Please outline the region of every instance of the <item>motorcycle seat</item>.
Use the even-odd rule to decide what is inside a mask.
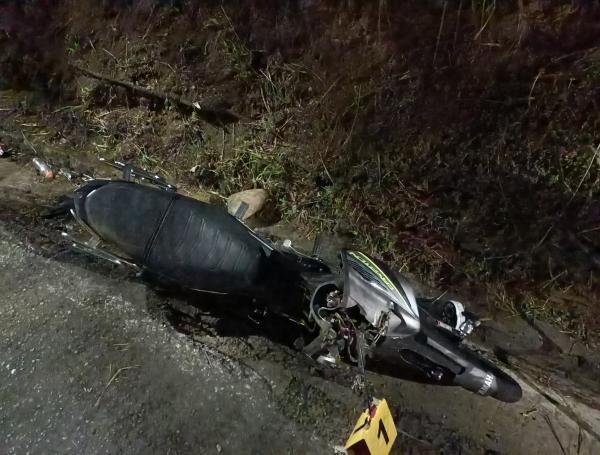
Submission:
[[[202,202],[176,193],[130,182],[96,180],[77,190],[74,202],[77,215],[104,240],[116,246],[137,263],[151,272],[187,288],[219,292],[233,292],[251,288],[260,280],[266,267],[266,255],[262,243],[241,223],[220,207]]]

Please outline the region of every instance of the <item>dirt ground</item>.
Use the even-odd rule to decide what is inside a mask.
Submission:
[[[594,1],[435,1],[377,2],[288,0],[237,2],[74,0],[18,2],[0,0],[0,146],[11,157],[0,158],[3,282],[12,293],[0,298],[8,335],[4,362],[15,363],[39,327],[27,318],[39,302],[25,291],[22,312],[15,307],[20,281],[39,294],[55,279],[62,279],[50,306],[66,319],[64,301],[72,298],[82,330],[100,340],[134,336],[119,321],[133,317],[145,321],[132,357],[104,341],[108,358],[91,348],[86,354],[96,359],[81,381],[98,394],[120,367],[148,363],[151,356],[170,359],[173,376],[141,366],[121,371],[94,408],[71,388],[71,377],[61,369],[47,385],[30,369],[30,382],[10,379],[1,390],[13,407],[27,385],[64,395],[55,402],[71,413],[63,431],[77,435],[75,420],[112,402],[103,419],[85,430],[90,452],[103,452],[100,440],[126,420],[124,408],[147,402],[150,410],[135,410],[147,420],[150,452],[222,446],[217,422],[234,419],[239,428],[253,418],[245,404],[238,417],[226,403],[226,391],[196,409],[189,405],[198,391],[213,381],[232,381],[234,393],[246,393],[236,372],[206,373],[206,361],[262,375],[255,396],[261,426],[275,418],[283,433],[297,435],[268,446],[303,453],[299,438],[314,438],[318,454],[340,444],[360,405],[343,380],[324,379],[294,353],[262,334],[220,336],[214,326],[214,315],[199,316],[195,306],[122,279],[115,271],[75,258],[57,246],[57,227],[37,218],[41,206],[78,184],[61,176],[49,183],[35,177],[29,161],[36,155],[69,172],[107,176],[110,170],[98,167],[97,157],[124,159],[166,175],[188,195],[216,203],[239,189],[266,188],[271,200],[257,224],[304,243],[323,231],[339,244],[352,245],[378,256],[419,281],[427,292],[458,296],[487,320],[473,341],[491,357],[517,374],[527,389],[525,401],[510,408],[460,392],[373,377],[393,403],[401,436],[399,448],[414,452],[499,453],[562,453],[592,453],[599,435],[600,350],[598,188],[600,157],[598,150],[599,6]],[[2,407],[2,436],[18,454],[36,439],[21,413]],[[135,384],[156,392],[156,400],[171,401],[150,383],[153,376],[166,388],[177,389],[177,400],[161,415],[149,395],[136,395]],[[163,417],[178,415],[181,402],[185,434],[163,445]],[[196,435],[194,415],[207,416],[218,401],[224,416],[206,429],[207,446]],[[115,284],[131,290],[114,316],[93,303],[111,306]],[[177,366],[173,342],[186,347],[192,373]],[[106,451],[131,451],[144,438],[133,436]],[[70,344],[48,334],[76,371]],[[53,438],[57,435],[47,409],[33,396]],[[72,274],[91,286],[90,291],[62,276]],[[38,282],[27,276],[27,269],[42,271]],[[164,331],[157,343],[146,329]],[[250,444],[251,434],[229,444]],[[48,359],[61,357],[44,346]],[[58,333],[58,322],[43,333]],[[10,432],[4,422],[22,426]],[[50,444],[61,452],[58,438]]]

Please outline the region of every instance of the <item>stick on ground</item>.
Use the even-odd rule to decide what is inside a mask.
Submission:
[[[118,377],[120,373],[127,370],[136,368],[139,366],[136,365],[132,366],[128,366],[119,368],[113,375],[108,382],[98,397],[97,401],[95,403],[94,407],[98,407],[98,406],[103,395],[114,380]]]
[[[186,113],[196,112],[201,118],[209,123],[215,124],[220,126],[240,121],[242,117],[235,113],[226,109],[212,109],[204,107],[173,94],[148,89],[127,81],[119,80],[73,64],[72,67],[84,75],[110,84],[124,88],[139,96],[146,98],[163,102],[168,101],[176,106],[182,111]]]

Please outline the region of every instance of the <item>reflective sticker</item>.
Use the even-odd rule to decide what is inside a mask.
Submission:
[[[377,275],[377,277],[381,279],[388,288],[393,291],[398,292],[396,287],[385,273],[368,257],[364,254],[360,252],[348,251],[349,256],[350,255],[360,262]]]
[[[388,455],[397,436],[397,432],[395,424],[386,400],[373,399],[371,406],[362,413],[357,422],[352,433],[346,443],[345,447],[350,455],[357,453],[364,453],[365,445],[370,455]]]

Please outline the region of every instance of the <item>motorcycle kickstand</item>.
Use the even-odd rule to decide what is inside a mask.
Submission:
[[[366,377],[365,360],[365,344],[364,334],[358,330],[357,335],[358,366],[359,371],[354,380],[352,386],[352,390],[360,395],[362,395],[366,402],[366,406],[369,407],[372,401],[373,397],[371,393],[368,381]]]

